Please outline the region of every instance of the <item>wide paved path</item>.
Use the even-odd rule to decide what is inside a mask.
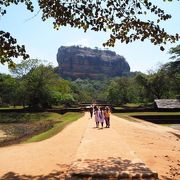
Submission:
[[[109,177],[119,178],[138,177],[156,177],[157,175],[151,171],[131,148],[116,129],[116,125],[121,125],[121,120],[112,115],[111,119],[113,119],[112,123],[110,128],[100,128],[96,128],[95,125],[94,118],[88,120],[86,129],[84,133],[82,138],[81,143],[78,148],[74,159],[71,168],[72,173],[73,177],[77,177],[77,179],[90,176],[97,177],[103,179]]]
[[[172,167],[179,164],[180,146],[178,143],[178,138],[179,132],[170,128],[163,127],[146,122],[131,122],[112,115],[111,118],[111,128],[95,128],[95,124],[94,119],[89,119],[89,113],[85,113],[85,115],[77,121],[69,125],[61,132],[55,136],[47,140],[41,142],[9,146],[9,147],[0,148],[0,179],[61,179],[65,178],[76,179],[82,179],[86,177],[92,176],[97,179],[105,179],[111,175],[111,178],[140,177],[147,177],[152,176],[155,180],[157,174],[151,171],[154,170],[163,177],[170,178],[173,176],[179,178],[179,174],[174,174],[180,170],[178,166],[172,170]]]
[[[18,177],[22,175],[27,175],[31,179],[36,178],[36,175],[41,175],[37,177],[51,177],[57,176],[58,178],[64,168],[70,164],[75,154],[85,130],[87,127],[87,118],[88,120],[87,114],[81,118],[73,123],[69,125],[62,131],[58,134],[49,139],[40,142],[25,144],[15,145],[7,147],[0,148],[0,177],[4,175],[4,177],[12,176],[13,175]]]

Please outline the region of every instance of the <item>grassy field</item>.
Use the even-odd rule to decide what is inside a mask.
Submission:
[[[152,106],[152,103],[127,103],[125,104],[121,105],[123,106],[117,106],[113,107],[116,109],[121,109],[130,108],[134,108],[143,107]]]
[[[115,115],[119,117],[127,120],[132,121],[140,122],[139,119],[138,119],[132,116],[175,116],[180,115],[180,112],[128,112],[126,113],[112,113]]]
[[[127,103],[123,105],[126,107],[130,107],[135,108],[145,104],[141,103]]]
[[[83,113],[79,113],[71,112],[72,113],[67,113],[62,116],[59,120],[61,120],[58,123],[54,124],[53,128],[52,128],[47,131],[32,137],[25,141],[27,143],[32,142],[36,142],[44,140],[53,136],[60,132],[65,126],[74,121],[78,119],[83,116]]]
[[[6,109],[23,109],[25,107],[21,106],[14,106],[16,107],[12,106],[3,106],[5,107],[0,107],[0,109],[3,109],[1,110]]]
[[[31,142],[40,141],[48,138],[51,137],[59,132],[68,124],[78,119],[83,116],[83,113],[76,113],[72,112],[66,113],[62,115],[57,113],[43,112],[39,112],[41,113],[0,113],[0,131],[7,135],[3,137],[4,138],[0,137],[0,146],[12,144],[22,142]]]
[[[19,113],[14,112],[10,113],[0,113],[0,123],[26,123],[31,122],[31,123],[43,120],[43,121],[53,119],[57,119],[62,116],[61,115],[56,113],[43,112],[31,113]]]
[[[130,116],[141,115],[145,116],[146,115],[180,115],[180,112],[128,112],[124,113],[115,113],[113,114],[121,117],[124,116]]]

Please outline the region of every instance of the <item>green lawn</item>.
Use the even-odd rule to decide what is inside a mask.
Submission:
[[[135,108],[140,106],[144,104],[141,103],[127,103],[123,105],[127,107],[131,107]]]
[[[173,116],[177,115],[180,115],[180,112],[128,112],[124,113],[112,113],[115,115],[121,118],[123,118],[130,121],[137,121],[138,119],[131,116],[138,116],[142,115],[143,116],[150,115],[154,116],[152,115],[156,116],[154,115],[168,115],[166,116],[171,115],[175,115]]]
[[[125,109],[122,107],[118,106],[114,106],[114,109],[118,110]]]
[[[141,106],[144,107],[145,106],[149,106],[153,104],[151,103],[127,103],[125,104],[121,105],[123,106],[116,106],[113,108],[118,109],[131,108],[137,108]]]
[[[84,115],[84,113],[72,112],[61,114],[49,112],[27,113],[16,113],[12,112],[14,113],[0,113],[0,130],[1,130],[7,134],[5,141],[9,143],[4,143],[4,139],[0,138],[0,146],[2,143],[6,145],[17,143],[22,140],[26,142],[34,142],[43,140],[53,136],[54,135],[58,133],[68,124],[78,119]]]
[[[28,123],[36,122],[41,120],[45,120],[58,119],[62,116],[61,115],[56,113],[43,112],[31,113],[22,113],[14,112],[8,113],[2,112],[4,113],[0,113],[0,123],[26,123],[30,122]]]
[[[58,133],[66,126],[70,123],[78,119],[84,115],[84,113],[70,112],[65,114],[60,117],[58,117],[59,121],[58,120],[56,124],[54,124],[53,128],[52,128],[47,131],[40,134],[34,136],[25,141],[25,143],[34,142],[36,142],[44,140],[49,138],[57,134]]]
[[[21,106],[14,106],[16,107],[12,106],[7,106],[3,107],[0,107],[0,109],[3,109],[1,110],[6,109],[23,109],[25,107]]]
[[[127,115],[129,116],[140,115],[144,115],[142,116],[147,115],[180,115],[180,112],[127,112],[123,113],[113,113],[114,115],[121,116]]]

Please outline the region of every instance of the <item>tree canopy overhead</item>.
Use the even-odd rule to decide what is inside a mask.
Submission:
[[[156,45],[160,45],[160,49],[164,50],[163,44],[166,44],[167,41],[172,43],[178,41],[180,37],[179,34],[172,35],[167,33],[164,28],[161,28],[159,24],[161,21],[165,21],[171,18],[171,15],[167,14],[160,8],[149,0],[48,0],[38,0],[39,7],[42,12],[42,20],[44,21],[52,17],[54,20],[53,24],[55,29],[59,29],[60,26],[65,26],[69,25],[72,27],[84,29],[85,33],[89,29],[95,31],[104,31],[110,34],[109,39],[102,44],[105,46],[114,46],[116,41],[119,40],[123,43],[129,43],[138,40],[144,41],[145,39],[149,39],[152,44]],[[18,45],[16,39],[11,36],[9,32],[4,32],[3,29],[0,33],[0,63],[8,62],[10,66],[14,64],[10,58],[22,56],[24,60],[29,57],[24,48],[26,47]],[[29,0],[0,0],[0,17],[6,14],[6,7],[15,4],[24,3],[29,11],[33,11],[33,1]],[[145,20],[145,15],[150,13],[155,15],[156,19],[150,20]],[[163,0],[166,1],[173,1],[171,0]]]

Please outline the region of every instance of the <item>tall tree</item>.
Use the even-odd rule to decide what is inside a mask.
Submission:
[[[110,103],[117,104],[124,104],[130,102],[136,101],[134,95],[133,95],[135,92],[133,86],[135,86],[135,83],[132,84],[132,78],[130,77],[120,77],[115,79],[111,82],[111,83],[108,88],[108,99]]]
[[[171,82],[171,86],[177,96],[180,97],[180,45],[175,46],[177,47],[172,47],[169,51],[169,53],[173,55],[171,58],[172,59],[176,59],[174,60],[176,61],[167,63],[162,67],[162,71],[165,71],[167,74]]]
[[[26,94],[26,98],[29,106],[33,108],[36,107],[49,107],[51,104],[51,100],[52,96],[51,96],[53,89],[59,78],[58,75],[53,72],[53,68],[51,66],[47,66],[41,65],[31,71],[27,74],[24,80],[25,82]]]
[[[112,104],[119,105],[121,102],[119,97],[119,93],[118,84],[114,81],[112,81],[109,86],[108,90],[108,94],[107,97],[108,101]]]
[[[138,83],[144,87],[146,91],[146,95],[148,99],[152,100],[156,99],[154,98],[160,99],[164,97],[166,97],[167,87],[167,76],[161,71],[156,72],[158,73],[152,73],[148,75],[145,75],[141,74],[137,75],[136,80]]]
[[[175,60],[177,61],[167,63],[163,65],[159,71],[160,71],[167,76],[168,80],[167,80],[166,84],[168,84],[168,85],[169,92],[174,99],[176,96],[180,97],[180,60]]]
[[[85,32],[89,29],[95,31],[106,31],[110,34],[109,39],[102,45],[107,46],[114,46],[117,39],[121,41],[121,42],[128,43],[138,40],[145,41],[143,40],[148,39],[155,45],[162,45],[168,42],[175,42],[179,40],[179,34],[172,35],[167,33],[164,29],[159,26],[159,21],[165,21],[171,18],[171,14],[166,14],[163,10],[154,4],[149,0],[102,0],[104,1],[98,0],[94,1],[90,0],[72,1],[74,0],[38,0],[39,7],[42,12],[42,20],[44,21],[52,17],[54,20],[53,24],[55,29],[59,29],[60,26],[65,26],[69,25],[76,28],[82,28]],[[12,57],[17,57],[21,56],[25,59],[28,58],[24,46],[19,46],[16,41],[16,39],[11,36],[9,32],[2,31],[0,33],[0,59],[1,63],[8,62],[11,67],[13,64]],[[33,5],[32,1],[28,0],[0,0],[0,16],[6,15],[6,7],[15,4],[24,3],[29,11],[33,11]],[[149,13],[154,14],[156,19],[151,20],[143,18],[144,14],[145,15]],[[163,45],[159,49],[164,50]]]
[[[21,62],[21,63],[15,65],[17,66],[11,69],[11,73],[17,77],[17,78],[21,78],[27,74],[29,72],[38,67],[41,62],[40,60],[36,59],[28,59],[26,60]]]
[[[15,92],[17,87],[17,83],[15,79],[9,75],[4,74],[0,74],[0,104],[15,104],[16,98],[16,94]]]

